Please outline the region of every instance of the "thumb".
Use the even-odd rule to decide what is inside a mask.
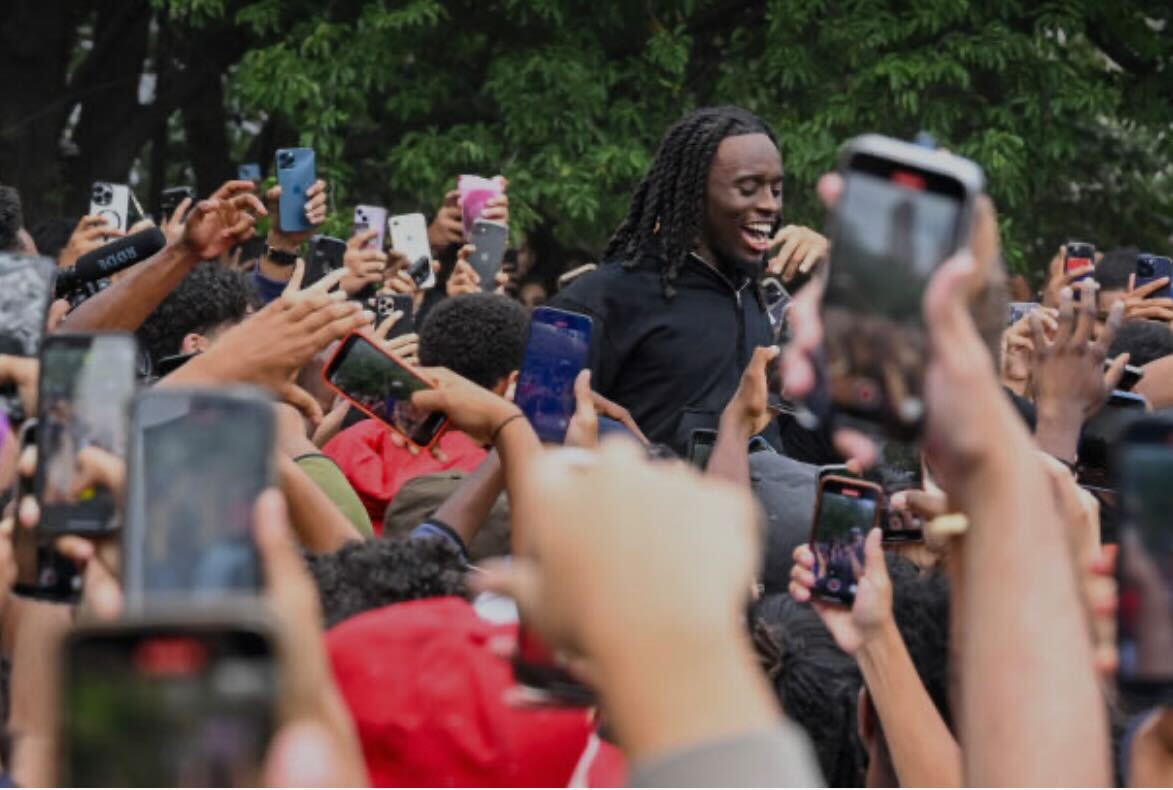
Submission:
[[[865,576],[873,580],[887,580],[888,574],[882,544],[882,530],[878,527],[870,530],[866,539],[864,548],[865,562]]]
[[[975,341],[980,342],[967,307],[967,284],[973,273],[975,264],[972,255],[967,251],[963,251],[942,265],[932,277],[924,294],[923,309],[933,351],[940,357],[955,354],[958,349],[971,346]]]
[[[482,563],[480,571],[469,574],[467,578],[470,589],[476,594],[487,592],[510,598],[515,602],[523,618],[528,622],[533,623],[537,614],[537,607],[540,600],[540,579],[537,564],[533,560],[515,555],[508,561],[498,560],[489,560]]]
[[[295,266],[292,275],[283,292],[283,295],[290,296],[299,292],[305,275],[305,262],[299,255],[296,259]]]
[[[327,730],[320,723],[310,720],[301,720],[289,724],[276,733],[270,745],[264,768],[264,785],[268,787],[341,787],[348,784],[343,756]]]
[[[282,400],[295,408],[310,422],[312,427],[317,427],[323,419],[323,413],[319,402],[303,388],[291,382],[285,386],[280,394]]]

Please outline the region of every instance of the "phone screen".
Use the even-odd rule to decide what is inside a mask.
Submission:
[[[834,214],[832,252],[824,318],[827,335],[827,367],[830,375],[830,393],[835,406],[847,415],[886,424],[896,433],[912,433],[923,417],[923,375],[928,344],[921,313],[922,294],[933,271],[959,247],[968,218],[966,188],[955,178],[863,152],[854,155],[845,171],[844,192]]]
[[[327,382],[372,417],[390,426],[420,447],[427,447],[434,443],[447,424],[447,417],[439,412],[425,412],[413,406],[410,399],[414,392],[430,389],[430,385],[378,348],[368,339],[359,334],[347,338],[325,370]]]
[[[570,420],[575,411],[574,380],[588,363],[591,335],[591,320],[585,316],[551,308],[542,307],[533,311],[530,330],[516,391],[515,401],[526,415],[542,442],[561,444],[564,440]]]
[[[469,263],[479,276],[482,290],[492,292],[496,287],[496,276],[500,270],[508,242],[508,229],[504,224],[478,219],[474,224],[472,234],[472,243],[476,246]]]
[[[110,529],[115,513],[115,502],[111,491],[93,488],[75,491],[78,452],[88,447],[97,447],[119,457],[125,457],[129,402],[134,393],[137,352],[135,340],[132,335],[52,335],[46,338],[41,356],[38,428],[39,442],[36,492],[41,508],[41,520],[37,528],[47,532],[92,532]]]
[[[918,443],[882,437],[873,437],[877,446],[877,462],[865,473],[865,478],[879,485],[887,498],[896,492],[924,488],[921,460],[921,451]],[[923,525],[919,518],[907,512],[894,510],[884,504],[880,512],[883,538],[886,543],[916,542],[923,539]]]
[[[820,481],[820,491],[811,543],[811,548],[815,558],[814,568],[815,582],[813,590],[815,595],[849,605],[854,601],[858,577],[862,572],[866,535],[875,523],[880,492],[874,486],[851,480],[827,477]]]
[[[254,595],[261,586],[260,566],[252,533],[254,506],[259,495],[273,480],[274,417],[271,403],[259,396],[207,391],[163,390],[150,390],[137,398],[133,412],[127,522],[123,543],[124,581],[129,603],[140,605],[168,599],[198,600]]]
[[[1117,570],[1119,603],[1118,616],[1119,680],[1133,690],[1157,695],[1148,702],[1167,705],[1173,703],[1173,523],[1168,519],[1173,507],[1173,444],[1124,443],[1117,456],[1118,476],[1123,517],[1120,527]]]
[[[0,253],[0,354],[27,357],[38,355],[43,334],[49,300],[52,277],[56,267],[50,259]],[[12,384],[2,384],[0,388],[0,408],[18,420],[24,416],[20,401]]]
[[[704,471],[707,467],[717,440],[717,432],[710,429],[695,428],[690,437],[687,449],[687,461],[700,470]]]
[[[274,728],[276,683],[273,653],[267,639],[258,632],[237,628],[187,627],[177,625],[145,628],[124,627],[119,633],[77,633],[66,643],[66,675],[62,704],[62,748],[65,786],[128,787],[259,787],[264,756]]]

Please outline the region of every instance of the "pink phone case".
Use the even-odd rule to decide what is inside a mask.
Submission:
[[[459,203],[461,208],[465,237],[471,238],[473,223],[480,218],[488,201],[502,193],[501,185],[496,181],[473,175],[461,175],[458,181],[458,189],[460,193]]]

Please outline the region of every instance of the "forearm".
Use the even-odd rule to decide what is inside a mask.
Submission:
[[[311,552],[324,553],[335,551],[347,542],[361,541],[362,537],[346,517],[308,475],[290,458],[281,455],[278,462],[278,469],[280,485],[287,501],[291,525],[302,546]]]
[[[720,421],[717,439],[709,459],[706,474],[713,477],[726,480],[747,489],[750,484],[748,457],[748,443],[752,435],[750,427],[729,414],[723,414]]]
[[[1103,706],[1092,667],[1092,652],[1064,527],[1054,510],[1045,473],[1031,455],[1028,437],[1016,428],[973,466],[970,480],[957,497],[970,522],[964,555],[963,631],[959,652],[962,665],[960,727],[966,785],[1106,785],[1111,779],[1107,728]]]
[[[485,459],[463,482],[435,513],[435,518],[452,528],[460,537],[466,547],[470,546],[480,528],[484,523],[504,486],[502,465],[496,451],[492,451]]]
[[[10,682],[11,706],[9,717],[9,730],[16,736],[10,768],[12,778],[21,786],[50,786],[56,783],[55,768],[55,738],[58,703],[58,659],[61,639],[70,626],[70,610],[67,606],[31,601],[20,601],[21,610],[14,649]]]
[[[128,270],[126,275],[99,293],[83,302],[66,316],[59,330],[66,332],[110,331],[136,331],[159,305],[179,284],[200,260],[182,244],[170,244],[157,254]]]
[[[1082,424],[1082,415],[1078,409],[1073,410],[1068,404],[1052,405],[1040,401],[1038,411],[1035,438],[1040,449],[1067,463],[1074,463],[1077,459],[1077,451],[1080,428]]]
[[[500,460],[505,487],[510,503],[512,518],[511,550],[514,555],[524,555],[525,532],[521,525],[541,517],[540,511],[533,499],[531,478],[536,463],[545,451],[527,419],[523,416],[502,424],[511,415],[506,411],[497,423],[504,426],[498,430],[494,445]],[[513,414],[521,415],[520,411],[511,406]]]
[[[960,748],[921,681],[894,621],[889,620],[883,631],[861,648],[856,657],[871,699],[879,715],[885,738],[901,787],[960,787],[962,782],[961,753]]]

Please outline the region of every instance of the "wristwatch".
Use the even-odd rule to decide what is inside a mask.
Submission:
[[[280,266],[295,266],[298,257],[295,252],[285,251],[276,249],[266,243],[264,253],[264,257],[273,263]]]

